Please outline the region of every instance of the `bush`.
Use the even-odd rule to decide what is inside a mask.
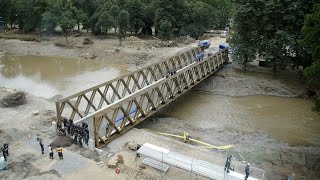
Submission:
[[[93,44],[94,42],[89,38],[85,38],[83,43],[84,45]]]
[[[26,93],[22,91],[17,91],[19,92],[15,92],[10,94],[6,96],[1,100],[1,104],[2,104],[6,107],[13,107],[25,104],[26,102]]]
[[[172,33],[172,25],[170,21],[166,20],[163,21],[162,20],[160,26],[159,31],[159,35],[160,39],[165,40],[169,40],[171,39],[173,34]]]

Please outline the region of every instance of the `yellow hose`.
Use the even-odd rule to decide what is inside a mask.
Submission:
[[[205,148],[215,149],[222,150],[228,149],[232,147],[234,147],[234,145],[219,146],[215,146],[198,140],[190,138],[188,134],[189,133],[184,132],[184,136],[181,136],[173,134],[158,132],[156,133],[163,135],[170,136],[178,138],[180,138],[184,139],[184,142],[191,141],[204,145]]]

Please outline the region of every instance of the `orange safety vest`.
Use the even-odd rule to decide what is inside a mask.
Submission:
[[[57,150],[56,148],[57,152],[62,152],[62,148],[57,148]]]

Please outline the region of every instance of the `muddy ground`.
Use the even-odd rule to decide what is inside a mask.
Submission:
[[[12,108],[0,107],[0,139],[9,143],[14,155],[9,160],[9,171],[1,172],[0,176],[9,179],[23,179],[28,178],[43,179],[52,178],[75,179],[84,173],[75,173],[79,171],[86,172],[91,170],[87,177],[93,174],[105,173],[95,167],[97,161],[101,160],[97,154],[73,145],[66,148],[66,153],[83,163],[65,174],[55,166],[60,164],[56,159],[54,164],[39,153],[39,146],[35,139],[40,136],[47,142],[53,142],[56,135],[49,129],[55,118],[55,106],[53,102],[27,94],[27,104]],[[274,139],[264,132],[244,132],[240,129],[224,130],[219,130],[212,128],[204,129],[170,117],[164,117],[160,114],[142,124],[138,128],[147,128],[156,131],[169,131],[173,133],[181,133],[181,129],[186,129],[197,138],[213,144],[226,144],[233,143],[236,147],[231,153],[235,154],[240,153],[248,160],[254,163],[254,165],[267,171],[266,179],[280,179],[290,174],[297,179],[316,179],[320,174],[320,146],[292,146]],[[29,54],[36,55],[87,58],[96,58],[112,64],[132,64],[132,70],[170,56],[180,51],[188,45],[189,41],[180,44],[176,47],[169,48],[165,47],[157,47],[157,40],[144,40],[133,37],[126,39],[121,47],[118,44],[118,40],[114,38],[103,39],[91,37],[94,41],[94,45],[83,45],[83,40],[86,36],[68,38],[73,47],[64,48],[56,46],[55,43],[64,41],[63,37],[49,37],[40,42],[30,42],[0,39],[0,50],[22,55]],[[304,86],[291,78],[275,78],[269,73],[257,73],[253,72],[245,74],[239,72],[234,64],[230,64],[214,75],[193,89],[197,91],[228,96],[245,96],[261,94],[290,97],[303,96],[305,91]],[[1,89],[0,98],[7,94],[9,90]],[[32,111],[39,109],[39,115],[34,116]],[[224,39],[216,39],[216,43],[224,42]],[[127,175],[121,177],[127,180]],[[237,155],[238,160],[242,158]]]
[[[283,142],[273,139],[268,133],[251,129],[241,129],[241,127],[233,126],[226,120],[211,123],[220,124],[214,128],[207,128],[198,126],[199,124],[184,120],[166,116],[166,109],[174,108],[174,106],[182,102],[183,96],[170,105],[164,110],[150,120],[142,123],[138,127],[160,132],[169,132],[173,134],[180,134],[186,130],[193,138],[216,145],[222,145],[231,144],[236,147],[230,151],[236,156],[238,160],[243,160],[242,156],[248,161],[253,162],[256,167],[266,170],[266,179],[281,179],[287,176],[295,177],[293,179],[318,179],[320,168],[320,146],[293,146]],[[304,85],[300,83],[295,74],[290,72],[282,73],[276,77],[269,70],[264,69],[265,73],[259,73],[254,71],[261,71],[260,67],[250,67],[251,72],[245,73],[241,72],[238,66],[235,64],[229,64],[212,76],[207,79],[192,90],[199,93],[209,93],[213,95],[228,96],[237,97],[255,95],[265,95],[287,97],[304,97],[305,91]]]

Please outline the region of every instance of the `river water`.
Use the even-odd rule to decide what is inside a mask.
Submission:
[[[164,115],[187,121],[195,126],[205,129],[216,128],[229,131],[235,131],[252,132],[261,131],[269,133],[274,138],[288,143],[294,145],[320,145],[320,115],[312,111],[311,108],[313,104],[311,101],[299,98],[291,98],[271,96],[257,96],[235,97],[216,95],[208,93],[193,91],[179,101],[179,106],[174,106],[174,108],[168,108],[164,114]]]
[[[80,59],[49,57],[28,55],[26,56],[15,56],[5,53],[0,56],[0,86],[23,90],[37,96],[45,98],[50,98],[57,95],[67,96],[78,92],[98,84],[105,82],[128,72],[126,66],[116,66],[118,67],[111,66],[102,61],[89,59]]]
[[[274,138],[291,144],[300,145],[320,145],[320,116],[316,113],[311,111],[312,103],[311,101],[298,98],[289,98],[269,96],[259,96],[237,97],[221,96],[208,93],[192,91],[179,102],[179,106],[174,106],[174,108],[170,108],[164,113],[168,116],[192,122],[193,124],[202,128],[222,128],[226,130],[240,129],[247,132],[262,131],[269,133]],[[110,66],[103,61],[78,59],[35,56],[17,56],[4,53],[0,55],[0,86],[24,90],[39,97],[50,98],[56,95],[60,95],[67,96],[98,84],[115,78],[128,72],[126,65],[120,66]]]

